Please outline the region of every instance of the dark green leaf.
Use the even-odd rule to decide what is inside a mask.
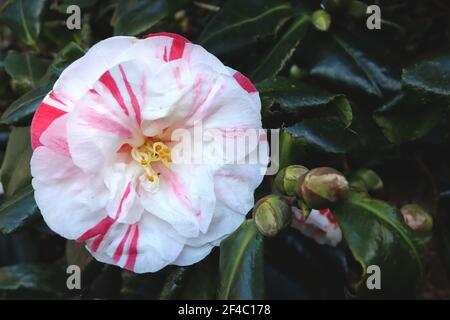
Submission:
[[[220,250],[220,277],[218,295],[218,299],[260,299],[264,298],[264,293],[263,248],[263,237],[257,230],[252,220],[247,220],[228,238],[221,243]]]
[[[39,211],[34,198],[34,191],[31,185],[19,191],[14,195],[10,197],[0,205],[0,232],[4,234],[9,234],[18,230],[29,222],[38,215]]]
[[[252,80],[258,82],[276,75],[284,67],[291,57],[299,44],[303,39],[311,24],[309,16],[303,15],[295,21],[268,54],[258,63],[258,67],[256,69],[251,75]]]
[[[340,120],[333,118],[312,118],[310,119],[306,119],[291,127],[286,128],[286,131],[293,136],[302,138],[310,145],[324,152],[339,154],[344,154],[349,152],[360,145],[360,142],[357,134],[353,131],[345,126]]]
[[[279,168],[281,169],[286,167],[290,165],[296,165],[294,164],[304,163],[305,159],[306,152],[305,150],[307,143],[303,137],[290,134],[288,130],[284,129],[280,131],[279,146]],[[274,152],[273,147],[272,148],[272,152]]]
[[[9,197],[15,194],[19,190],[30,184],[31,180],[30,166],[30,162],[32,151],[30,141],[30,131],[29,127],[13,127],[9,138],[3,163],[1,169],[1,173],[0,177],[5,191],[5,195]]]
[[[161,19],[174,12],[187,2],[186,0],[156,0],[150,1],[142,0],[138,1],[124,0],[119,0],[112,23],[114,27],[114,34],[119,35],[137,35],[149,29]]]
[[[199,39],[200,44],[216,55],[224,54],[246,46],[255,42],[260,38],[274,33],[291,13],[291,6],[287,1],[277,0],[249,0],[245,1],[237,0],[230,0],[225,3],[221,9],[205,28]]]
[[[0,15],[0,19],[7,25],[8,25],[18,39],[24,43],[31,46],[36,46],[36,41],[41,28],[41,20],[46,1],[42,0],[38,1],[34,0],[12,0],[6,7]]]
[[[400,94],[387,102],[387,103],[375,111],[373,115],[375,120],[382,130],[387,139],[391,142],[396,144],[420,138],[432,130],[442,119],[443,109],[436,105],[425,105],[417,104],[416,100],[404,94]]]
[[[348,94],[354,93],[364,97],[372,97],[383,98],[399,91],[400,87],[400,81],[392,70],[385,64],[372,57],[371,52],[367,52],[368,49],[360,47],[354,40],[342,35],[327,35],[317,40],[317,46],[312,46],[309,53],[310,71],[311,76],[319,80],[324,81]]]
[[[52,63],[47,70],[44,76],[40,81],[37,87],[33,89],[12,103],[5,111],[0,119],[0,122],[9,125],[30,125],[33,114],[46,95],[53,88],[53,83],[67,66],[75,60],[79,58],[84,54],[84,50],[75,43],[71,42],[56,55]]]
[[[262,82],[257,85],[262,101],[263,117],[268,126],[273,126],[282,121],[288,118],[288,123],[294,123],[300,119],[307,117],[334,117],[340,120],[345,128],[351,124],[352,118],[352,112],[350,104],[343,94],[334,94],[320,88],[295,80],[282,77],[277,77]]]
[[[350,193],[347,198],[334,209],[334,216],[342,229],[343,235],[355,259],[361,265],[362,273],[356,284],[350,286],[351,293],[359,297],[404,297],[413,295],[420,287],[424,270],[423,259],[424,244],[421,239],[415,236],[413,232],[404,222],[399,210],[382,201],[371,199],[363,194],[355,193]],[[366,268],[371,265],[378,265],[381,271],[381,290],[369,290],[366,285],[366,281],[369,275]]]
[[[9,52],[4,61],[5,70],[9,74],[12,79],[13,86],[19,93],[23,93],[35,87],[38,82],[42,77],[50,64],[48,60],[36,57],[29,54],[21,54],[14,52]]]
[[[52,88],[54,84],[44,84],[33,89],[22,96],[11,104],[5,111],[0,119],[1,123],[9,125],[30,125],[32,117],[35,111],[46,95]]]
[[[413,94],[420,104],[428,106],[432,104],[442,104],[447,106],[450,105],[450,88],[449,84],[450,80],[450,52],[443,52],[445,53],[436,54],[421,60],[403,71],[402,78],[403,83],[408,93]]]
[[[301,234],[301,232],[292,228],[288,228],[281,233],[277,237],[265,239],[265,266],[266,272],[265,277],[267,285],[267,299],[344,299],[345,276],[348,269],[345,244],[334,247],[319,244],[312,239]]]
[[[74,42],[70,42],[61,50],[56,54],[54,58],[52,63],[48,69],[45,76],[41,81],[42,83],[56,80],[65,68],[73,62],[81,57],[85,54],[85,50],[78,45]]]

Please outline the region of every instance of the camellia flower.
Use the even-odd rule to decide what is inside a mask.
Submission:
[[[306,220],[301,209],[292,206],[292,211],[294,214],[293,220],[291,226],[299,231],[306,236],[314,239],[317,243],[329,245],[334,247],[342,241],[342,233],[340,228],[329,209],[324,209],[318,210],[312,209]]]
[[[170,154],[176,143],[170,138],[175,129],[193,130],[195,122],[201,121],[203,129],[225,131],[261,127],[260,102],[258,92],[248,79],[241,74],[225,66],[214,56],[201,47],[175,34],[161,33],[150,35],[143,39],[132,37],[113,37],[97,43],[82,57],[66,68],[38,108],[32,121],[31,132],[33,152],[31,167],[36,201],[46,222],[52,230],[66,238],[85,243],[87,248],[97,260],[138,272],[154,272],[169,264],[190,265],[202,259],[229,234],[239,226],[254,203],[253,192],[263,178],[259,164],[217,164],[175,163]]]

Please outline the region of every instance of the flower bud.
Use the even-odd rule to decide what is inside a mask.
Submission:
[[[338,171],[332,168],[326,167],[322,167],[311,170],[302,177],[299,181],[299,194],[308,207],[315,209],[321,209],[330,207],[339,200],[348,189],[348,183],[345,177]]]
[[[401,212],[405,222],[410,228],[422,234],[430,233],[433,227],[433,219],[431,215],[423,208],[417,204],[408,204],[401,207]]]
[[[291,220],[291,212],[290,208],[288,204],[281,196],[273,194],[262,198],[255,204],[253,211],[253,218],[256,226],[260,233],[266,236],[271,237],[276,236],[279,232],[290,224]]]
[[[334,247],[342,241],[342,231],[333,216],[332,212],[328,209],[317,210],[313,209],[306,218],[304,211],[298,208],[292,207],[293,217],[291,227],[300,231],[304,235],[313,239],[320,244],[325,244]]]
[[[331,18],[329,14],[324,10],[316,10],[312,15],[312,22],[316,29],[320,31],[326,31],[329,29],[331,22]]]
[[[370,169],[366,168],[359,169],[350,175],[350,186],[363,187],[368,191],[373,191],[377,192],[383,190],[383,182],[376,172]]]
[[[306,167],[299,165],[292,165],[282,169],[277,175],[274,182],[275,191],[283,195],[294,196],[296,195],[297,189],[298,179],[304,175],[308,170]]]

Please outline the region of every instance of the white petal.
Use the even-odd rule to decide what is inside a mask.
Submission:
[[[186,245],[183,249],[178,257],[172,264],[180,266],[188,266],[193,264],[205,258],[211,251],[214,247],[214,246],[210,244],[206,244],[200,247],[193,247]]]
[[[215,204],[215,199],[212,175],[208,172],[207,168],[201,166],[173,164],[170,169],[160,166],[160,187],[158,191],[154,193],[150,193],[146,192],[142,194],[142,198],[145,209],[161,219],[167,221],[181,235],[185,237],[196,237],[201,232],[205,232],[210,224],[214,210]]]
[[[63,236],[69,239],[76,239],[93,225],[95,225],[100,217],[105,214],[104,208],[106,204],[107,195],[100,177],[90,176],[85,174],[71,163],[70,159],[45,147],[39,147],[34,152],[31,161],[31,170],[33,178],[32,183],[35,190],[35,198],[38,206],[44,219],[51,229]]]

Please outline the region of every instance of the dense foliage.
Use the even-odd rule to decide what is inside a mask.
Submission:
[[[1,180],[4,190],[0,200],[0,297],[163,298],[300,298],[397,297],[450,298],[450,118],[450,4],[445,0],[422,1],[418,0],[341,1],[236,0],[216,1],[156,0],[148,1],[126,0],[89,1],[83,0],[7,0],[0,3],[0,142]],[[63,69],[97,42],[113,35],[141,35],[161,31],[179,33],[218,56],[223,62],[249,76],[259,89],[263,107],[264,128],[280,128],[280,167],[299,163],[310,168],[325,166],[336,168],[350,177],[356,169],[371,168],[381,176],[385,188],[369,197],[354,190],[333,210],[343,233],[344,241],[335,248],[318,244],[289,227],[272,239],[263,237],[249,219],[205,259],[192,267],[168,267],[157,273],[140,275],[95,262],[81,245],[65,240],[50,231],[41,218],[33,196],[29,164],[31,153],[29,127],[34,111]],[[404,222],[398,208],[412,202],[421,204],[435,217],[431,241],[410,229]],[[69,291],[66,287],[66,267],[69,263],[82,266],[82,290]],[[381,9],[381,30],[369,30],[366,25],[365,3],[379,5]],[[71,3],[81,6],[82,30],[68,30],[66,9]],[[382,273],[382,290],[367,290],[367,265],[379,265]],[[256,193],[257,199],[271,192],[274,177],[268,176]],[[330,25],[312,13],[324,8],[330,17]]]

